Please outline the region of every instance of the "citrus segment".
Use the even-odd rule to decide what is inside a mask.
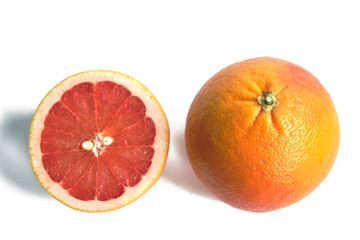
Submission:
[[[96,112],[96,119],[98,131],[102,132],[106,126],[110,123],[117,114],[117,110],[118,112],[124,104],[125,106],[125,101],[131,96],[131,92],[123,86],[112,82],[107,81],[103,81],[96,84],[95,94]]]
[[[138,97],[132,96],[131,95],[124,103],[115,113],[103,130],[104,133],[111,132],[116,134],[123,130],[125,128],[137,123],[137,122],[141,120],[145,117],[145,113],[146,109],[143,103]]]
[[[62,95],[60,103],[72,114],[89,130],[95,133],[97,132],[97,127],[95,119],[96,109],[95,110],[94,88],[94,84],[89,82],[85,82],[75,86],[71,89],[67,91]]]
[[[81,120],[80,120],[71,112],[59,101],[53,105],[48,114],[44,124],[45,128],[49,129],[53,129],[53,130],[58,132],[62,132],[69,135],[81,137],[89,138],[93,136],[94,132],[87,128]]]
[[[32,164],[35,174],[45,189],[56,198],[65,204],[76,209],[87,211],[105,211],[117,208],[125,205],[142,195],[158,178],[162,171],[167,156],[169,136],[167,120],[159,104],[153,96],[145,87],[135,80],[123,74],[109,71],[90,71],[75,75],[65,80],[54,88],[44,99],[35,113],[31,128],[29,145]]]

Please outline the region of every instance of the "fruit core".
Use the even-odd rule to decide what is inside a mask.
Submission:
[[[82,149],[87,150],[91,150],[94,152],[95,156],[98,156],[100,154],[102,154],[104,147],[110,145],[114,140],[112,137],[108,136],[103,137],[99,134],[98,134],[95,140],[87,140],[82,142],[81,145]]]

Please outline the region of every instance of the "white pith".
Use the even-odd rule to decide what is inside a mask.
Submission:
[[[29,150],[32,167],[36,176],[41,184],[50,194],[63,203],[71,207],[79,210],[96,212],[97,211],[106,211],[122,207],[135,200],[145,193],[158,179],[163,169],[167,157],[169,142],[169,132],[168,123],[165,115],[159,103],[147,88],[136,80],[124,74],[116,72],[98,70],[96,71],[90,71],[77,74],[70,77],[61,82],[48,93],[35,112],[31,127],[29,141]],[[94,83],[101,81],[111,81],[124,86],[135,96],[139,96],[146,107],[146,115],[150,117],[154,121],[156,128],[156,134],[153,146],[155,151],[149,171],[147,173],[137,185],[126,189],[125,193],[118,198],[105,201],[92,200],[88,201],[79,200],[73,197],[58,183],[51,180],[42,163],[42,153],[40,149],[40,145],[41,133],[44,127],[44,122],[48,112],[55,103],[60,100],[63,93],[78,84],[85,82],[90,82]],[[104,139],[103,145],[111,144],[112,139]]]

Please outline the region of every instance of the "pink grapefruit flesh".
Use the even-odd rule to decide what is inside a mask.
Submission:
[[[35,112],[31,127],[29,141],[30,158],[33,170],[41,185],[53,196],[66,205],[78,210],[93,212],[113,210],[124,206],[140,197],[157,181],[163,169],[167,155],[169,143],[169,130],[166,117],[159,103],[150,91],[136,80],[124,74],[110,71],[88,71],[71,76],[53,88],[45,97]]]

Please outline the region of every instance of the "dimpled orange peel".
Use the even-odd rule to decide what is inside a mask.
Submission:
[[[233,64],[223,69],[206,82],[193,100],[187,116],[185,135],[187,154],[195,173],[201,181],[213,194],[226,203],[236,208],[254,212],[267,212],[288,206],[299,201],[309,194],[325,179],[333,165],[338,151],[340,134],[337,114],[333,103],[328,93],[316,77],[300,66],[283,60],[269,57],[260,57]]]

